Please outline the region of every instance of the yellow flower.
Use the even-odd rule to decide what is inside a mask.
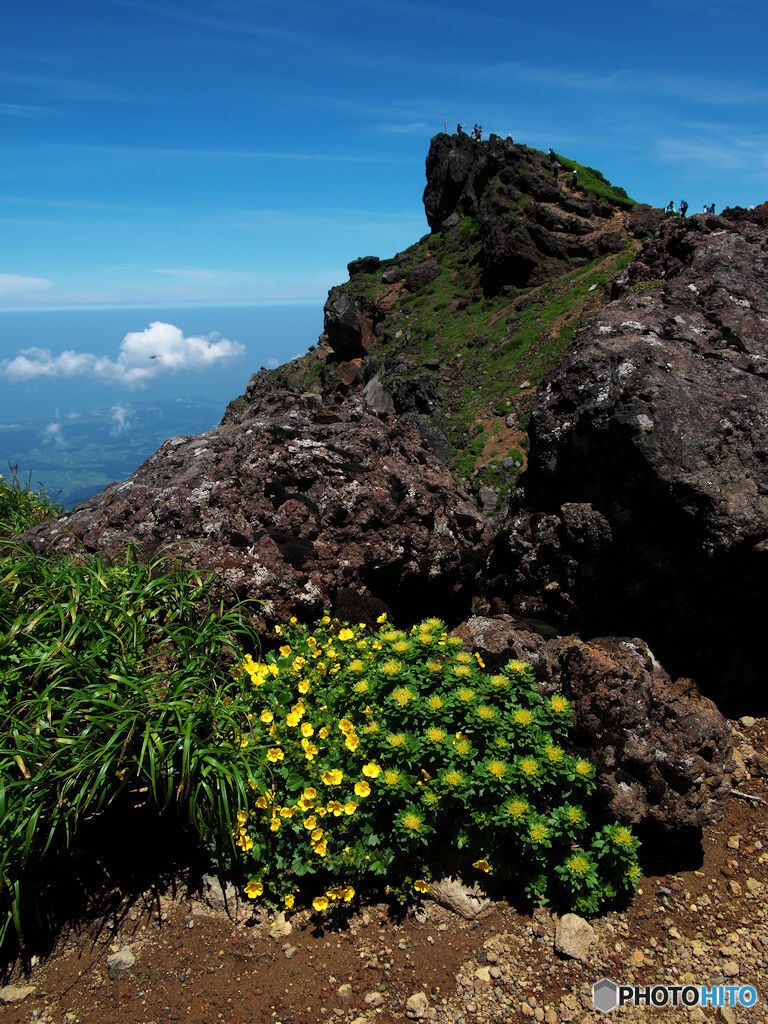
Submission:
[[[294,727],[298,725],[300,721],[300,716],[292,711],[286,717],[286,724],[290,727]]]
[[[312,902],[313,909],[319,912],[327,909],[329,905],[329,901],[327,897],[323,895],[324,896],[315,897]]]
[[[359,737],[355,734],[348,734],[345,738],[345,746],[351,751],[355,751],[359,744]]]
[[[275,832],[279,830],[281,826],[281,821],[279,817],[273,814],[273,815],[270,821],[270,831]]]
[[[464,784],[464,777],[462,773],[455,769],[453,769],[446,772],[444,776],[444,782],[452,788],[458,788]]]
[[[471,702],[474,698],[475,694],[474,690],[468,687],[462,687],[457,693],[457,697],[462,703],[467,704]]]
[[[458,678],[467,678],[472,675],[472,671],[470,667],[466,665],[459,664],[453,667],[453,674]]]
[[[331,619],[330,617],[327,613],[322,617],[321,622],[326,625],[330,623]]]
[[[525,757],[519,763],[520,771],[527,777],[532,777],[538,774],[539,770],[539,766],[538,761],[531,757]]]
[[[574,767],[577,774],[585,777],[591,774],[593,767],[591,763],[582,759],[578,759],[576,762]]]
[[[345,815],[350,816],[354,815],[357,808],[357,804],[353,801],[347,801],[344,806],[344,811]]]
[[[303,722],[301,725],[301,733],[303,737],[309,737],[313,735],[314,731],[314,727],[308,722]]]
[[[347,886],[342,890],[341,895],[342,899],[346,902],[350,902],[354,898],[355,892],[354,888],[351,886]]]
[[[489,862],[485,859],[481,859],[474,861],[472,866],[477,869],[488,873],[491,869]]]
[[[399,687],[391,693],[390,697],[400,708],[404,708],[414,700],[414,692],[408,687]]]
[[[517,673],[526,672],[530,667],[529,663],[519,660],[512,660],[506,665],[506,669],[510,672]]]
[[[456,655],[456,661],[461,664],[470,664],[472,660],[472,656],[468,653],[463,651]]]
[[[342,815],[344,811],[343,805],[337,800],[333,800],[328,802],[327,806],[327,810],[333,813],[334,816],[338,817]]]
[[[424,880],[416,880],[413,886],[416,891],[422,893],[427,893],[429,888],[428,882]]]
[[[323,772],[321,777],[323,782],[327,785],[337,785],[341,783],[343,779],[343,772],[338,769],[330,769]]]
[[[311,803],[315,800],[317,796],[317,790],[313,787],[306,787],[302,794],[302,799],[306,801]]]
[[[318,748],[307,739],[302,739],[301,745],[305,753],[305,757],[308,761],[312,761],[318,752]]]
[[[527,709],[519,709],[513,713],[513,723],[526,726],[531,724],[533,720],[533,715],[531,711]]]
[[[549,837],[549,831],[545,825],[541,823],[535,823],[529,827],[529,837],[535,842],[540,842]]]
[[[291,653],[291,649],[289,645],[284,645],[279,648],[279,652],[282,657],[288,657]]]
[[[569,701],[561,695],[555,695],[550,698],[549,705],[552,711],[558,714],[565,712],[570,706]]]
[[[281,817],[286,818],[290,818],[293,816],[295,809],[294,807],[289,807],[285,806],[285,807],[280,808],[279,813]]]
[[[387,738],[387,743],[394,748],[398,748],[402,747],[405,743],[405,736],[401,733],[396,734],[390,734]]]
[[[483,669],[485,668],[485,663],[481,657],[479,653],[476,652],[474,656],[480,668]]]
[[[507,815],[513,820],[518,820],[525,814],[529,806],[527,802],[517,798],[512,798],[507,804],[505,808]]]
[[[338,635],[338,639],[344,642],[353,639],[355,635],[354,631],[348,628],[344,628],[339,631]]]
[[[436,744],[438,743],[442,743],[446,736],[446,732],[444,728],[434,726],[427,729],[426,734],[427,739],[432,743]]]
[[[578,824],[582,823],[584,819],[582,810],[577,807],[569,807],[567,811],[567,817],[568,821],[574,824]]]
[[[396,786],[400,779],[400,771],[389,769],[384,771],[383,778],[386,785],[391,786]]]
[[[243,809],[237,811],[237,820],[240,825],[244,824],[248,817],[248,811]]]
[[[397,653],[401,654],[405,653],[410,650],[410,643],[406,640],[398,640],[393,646],[393,650]]]
[[[433,674],[437,674],[441,672],[443,668],[443,662],[433,659],[426,662],[426,666],[429,672]]]
[[[310,688],[310,682],[308,679],[304,679],[299,682],[297,687],[298,691],[301,695],[305,695],[309,692]]]
[[[369,680],[363,679],[356,683],[354,688],[356,693],[360,694],[364,694],[368,692],[370,688]]]
[[[299,720],[304,716],[305,710],[303,703],[299,700],[291,709],[292,713],[298,716]]]
[[[443,709],[444,705],[444,700],[439,694],[432,694],[427,701],[427,707],[432,712],[437,712]]]
[[[327,841],[324,839],[319,842],[312,845],[313,851],[319,856],[324,858],[327,854]]]
[[[322,828],[318,827],[312,831],[310,839],[314,843],[319,843],[323,838],[325,834]]]
[[[355,783],[354,790],[355,794],[359,797],[367,797],[371,793],[371,788],[368,782],[363,780],[361,780]]]
[[[293,909],[295,901],[295,896],[292,894],[288,894],[284,900],[284,904],[286,909]]]
[[[563,762],[564,753],[561,747],[551,745],[547,745],[545,748],[545,753],[547,758],[550,762],[555,764]]]
[[[313,831],[317,826],[317,818],[313,815],[303,820],[303,827],[309,831]]]
[[[363,661],[359,659],[355,659],[351,661],[348,667],[349,671],[355,674],[360,674],[365,670],[365,666]]]
[[[378,624],[382,624],[386,622],[387,618],[387,613],[383,613],[377,617],[376,621]]]
[[[256,806],[261,809],[266,809],[268,805],[266,798],[263,796],[259,796],[255,802]]]
[[[249,899],[254,899],[263,894],[263,883],[252,880],[247,883],[244,890]]]
[[[493,707],[483,704],[477,707],[476,712],[479,719],[484,722],[491,722],[496,716],[496,711]]]
[[[506,689],[509,687],[509,681],[505,675],[491,675],[489,681],[492,687],[497,690]]]
[[[341,899],[343,890],[343,886],[338,885],[326,891],[326,895],[333,900]]]
[[[261,711],[260,720],[267,724],[272,722],[274,717],[272,712],[266,709]]]
[[[624,848],[628,848],[633,845],[634,839],[631,830],[624,826],[617,828],[613,835],[613,842],[617,845]]]
[[[345,718],[344,718],[339,721],[338,726],[339,730],[345,735],[349,735],[355,731],[355,728],[352,722]]]
[[[381,671],[386,675],[392,677],[399,675],[402,670],[402,663],[394,659],[388,659],[381,667]]]
[[[472,751],[471,743],[465,736],[454,740],[454,747],[457,754],[461,757],[468,757]]]
[[[284,753],[282,749],[278,747],[273,747],[268,750],[267,755],[267,760],[273,763],[284,759]]]
[[[423,823],[423,817],[414,811],[407,811],[402,815],[401,822],[402,826],[408,831],[413,832],[418,832],[421,830]]]
[[[589,862],[585,856],[581,854],[575,854],[568,859],[565,866],[570,873],[579,876],[585,875],[589,870],[590,866]]]
[[[380,766],[374,762],[370,762],[362,768],[362,774],[368,778],[375,779],[380,775],[382,770]]]
[[[418,641],[424,645],[428,645],[433,642],[434,638],[433,634],[426,632],[420,632],[418,636]]]
[[[328,729],[325,727],[323,727],[319,730],[318,735],[321,739],[325,739],[328,737],[329,733]]]

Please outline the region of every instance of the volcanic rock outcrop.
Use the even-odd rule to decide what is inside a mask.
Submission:
[[[582,328],[565,357],[540,384],[530,426],[531,449],[524,490],[501,532],[492,566],[513,611],[551,621],[562,629],[643,636],[673,673],[693,675],[724,706],[736,709],[746,693],[759,694],[765,708],[763,633],[768,575],[768,231],[754,222],[698,217],[688,221],[669,219],[649,242],[618,284],[617,297]]]
[[[429,227],[435,232],[459,217],[476,217],[480,227],[482,268],[486,290],[495,291],[506,285],[524,287],[552,279],[572,258],[590,260],[602,253],[623,249],[623,241],[616,230],[623,226],[617,205],[572,189],[562,188],[556,168],[543,153],[493,135],[481,146],[466,135],[439,134],[433,138],[426,163],[427,183],[423,198]],[[571,176],[561,167],[564,182]]]
[[[278,392],[238,413],[231,413],[222,425],[200,436],[171,438],[125,482],[113,485],[69,514],[28,531],[23,537],[37,551],[53,554],[84,550],[115,555],[132,543],[147,558],[164,551],[204,570],[215,570],[222,596],[252,599],[255,624],[264,630],[294,614],[308,620],[330,607],[351,620],[369,619],[395,603],[401,618],[418,618],[427,609],[453,619],[468,611],[485,544],[490,538],[486,521],[472,504],[458,493],[446,468],[423,446],[417,432],[366,413],[357,400],[350,400],[343,409],[327,410],[315,394],[302,397]]]
[[[643,640],[635,638],[602,637],[585,642],[576,636],[543,638],[529,623],[507,615],[494,618],[473,616],[453,632],[481,654],[489,670],[497,669],[512,658],[520,658],[533,664],[542,693],[562,692],[573,703],[573,730],[569,740],[595,764],[599,804],[620,822],[636,826],[645,840],[680,846],[689,845],[705,823],[722,818],[734,775],[733,744],[730,726],[712,701],[703,697],[690,679],[672,681]]]

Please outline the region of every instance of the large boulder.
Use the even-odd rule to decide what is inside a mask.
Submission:
[[[709,822],[721,819],[731,788],[733,742],[729,724],[711,701],[701,696],[691,680],[672,681],[643,640],[611,637],[585,642],[572,636],[548,640],[532,660],[545,692],[560,691],[573,702],[574,727],[571,740],[597,765],[598,795],[603,806],[620,821],[638,827],[643,834],[673,842],[683,842]]]
[[[480,653],[488,671],[495,671],[512,658],[526,661],[533,665],[540,690],[546,694],[561,692],[572,702],[573,724],[569,743],[597,766],[597,799],[604,814],[637,828],[645,839],[688,850],[705,823],[721,819],[730,790],[734,769],[731,727],[711,700],[705,699],[689,679],[672,680],[642,639],[609,637],[584,641],[575,636],[542,636],[542,625],[502,615],[493,617],[473,616],[452,631],[471,649]]]
[[[132,543],[148,559],[164,550],[204,570],[215,570],[221,596],[253,599],[255,623],[263,629],[294,614],[306,619],[331,606],[345,618],[366,619],[393,605],[402,621],[412,621],[429,612],[453,620],[468,612],[476,573],[489,537],[487,523],[473,505],[458,492],[448,471],[430,452],[415,429],[368,414],[358,400],[350,399],[339,409],[326,408],[318,396],[274,392],[238,412],[231,406],[223,425],[196,437],[172,437],[125,482],[114,485],[61,518],[38,526],[21,536],[36,550],[50,554],[86,551],[116,555]]]
[[[765,262],[768,231],[753,222],[734,223],[704,215],[688,221],[668,219],[628,271],[615,299],[582,328],[570,350],[540,385],[530,425],[531,450],[522,499],[512,507],[490,568],[505,579],[508,608],[515,613],[549,620],[564,631],[643,636],[674,675],[693,675],[722,706],[737,709],[746,697],[766,707],[762,641],[768,574],[768,269]]]

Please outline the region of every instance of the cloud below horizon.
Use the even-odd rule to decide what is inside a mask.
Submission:
[[[35,347],[21,350],[11,359],[0,362],[0,376],[12,382],[43,378],[84,376],[124,385],[129,388],[142,388],[164,374],[187,370],[202,371],[214,365],[244,355],[245,347],[241,343],[222,338],[215,332],[205,336],[185,337],[177,326],[154,320],[144,331],[126,333],[123,339],[116,359],[91,353],[67,350],[55,355],[50,349]]]

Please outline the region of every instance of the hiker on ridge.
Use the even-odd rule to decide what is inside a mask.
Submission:
[[[683,198],[680,203],[679,210],[681,217],[685,218],[688,208],[688,204]]]

